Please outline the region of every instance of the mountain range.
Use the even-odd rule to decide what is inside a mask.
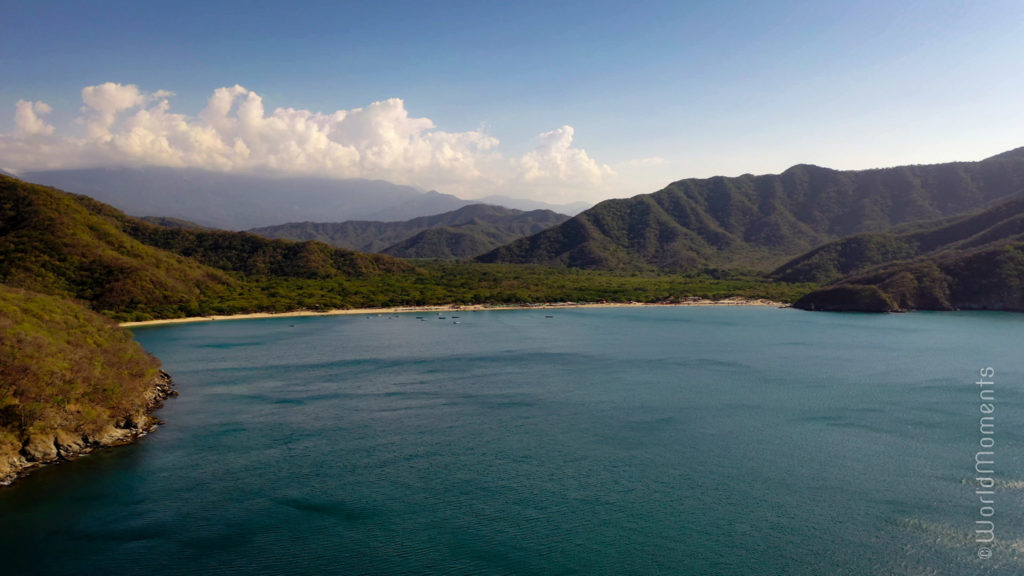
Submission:
[[[858,301],[869,295],[872,305],[852,304],[851,308],[1017,308],[1014,254],[1018,222],[1015,215],[1021,204],[1010,199],[1024,191],[1024,147],[979,161],[841,172],[807,164],[795,166],[780,174],[679,180],[659,192],[604,202],[569,219],[552,213],[524,213],[484,206],[468,206],[439,215],[402,222],[359,221],[334,224],[303,223],[260,229],[260,234],[314,240],[407,257],[466,257],[502,242],[510,235],[540,231],[496,248],[476,258],[481,262],[601,269],[623,272],[653,271],[691,273],[716,269],[757,271],[773,281],[834,284],[803,302],[814,309],[844,307],[843,298]],[[252,236],[197,229],[191,223],[173,219],[159,221],[172,227],[156,226],[123,216],[121,229],[149,246],[162,248],[212,266],[215,273],[276,274],[301,262],[306,268],[295,277],[318,277],[332,272],[316,263],[331,262],[344,266],[357,257],[326,256],[327,245],[306,242],[301,249],[283,243],[268,251]],[[1008,294],[960,292],[952,278],[981,261],[989,263],[998,278],[991,283],[1007,287]],[[154,256],[148,273],[183,279],[185,285],[201,291],[210,277],[159,273],[166,256]],[[224,261],[223,248],[250,255],[241,261]],[[68,294],[87,299],[109,298],[104,290],[84,297],[69,289]],[[146,281],[160,287],[169,280],[156,278]],[[364,269],[387,269],[398,264],[373,265]],[[512,228],[495,232],[496,221]],[[920,288],[907,288],[910,277]],[[73,278],[90,276],[84,271]]]
[[[883,231],[901,224],[963,214],[983,208],[1024,190],[1024,147],[980,161],[852,171],[839,171],[811,165],[796,165],[781,174],[680,180],[660,191],[627,199],[607,200],[553,228],[496,249],[478,258],[484,262],[528,263],[585,268],[681,271],[709,268],[748,268],[767,272],[794,257],[824,243],[858,233]]]
[[[536,233],[567,220],[568,216],[545,210],[522,211],[484,204],[472,204],[453,211],[399,222],[351,221],[338,223],[310,222],[293,223],[253,229],[249,231],[268,238],[277,238],[297,241],[316,240],[334,246],[366,252],[378,252],[400,257],[423,258],[472,258],[519,238]]]
[[[480,201],[470,201],[434,191],[425,192],[410,186],[396,185],[385,181],[356,179],[342,180],[222,173],[195,169],[160,167],[117,167],[27,172],[17,175],[22,180],[55,187],[73,193],[87,195],[136,216],[170,217],[194,222],[207,227],[231,230],[242,230],[291,222],[312,221],[340,222],[350,220],[398,221],[451,211]],[[579,205],[561,206],[526,200],[509,202],[511,209],[547,209],[574,214],[581,209]],[[496,196],[497,203],[505,204]]]

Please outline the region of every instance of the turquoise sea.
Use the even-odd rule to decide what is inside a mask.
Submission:
[[[230,575],[312,574],[845,575],[925,575],[1024,574],[1024,315],[994,313],[828,314],[771,308],[643,308],[468,312],[443,314],[289,318],[138,328],[136,335],[174,377],[181,395],[158,412],[166,424],[134,446],[105,451],[37,472],[0,493],[0,570],[3,574]],[[981,434],[979,369],[994,367],[994,429]],[[993,474],[976,474],[975,457],[983,436],[993,439]],[[984,546],[975,541],[975,521],[991,511],[996,541]],[[979,503],[980,475],[994,478],[991,510]]]

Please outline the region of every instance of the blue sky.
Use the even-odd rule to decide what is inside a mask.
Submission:
[[[335,177],[377,177],[471,197],[499,193],[560,201],[601,199],[654,191],[679,178],[778,172],[798,162],[843,169],[978,159],[1024,144],[1024,4],[1017,2],[768,2],[287,2],[268,7],[256,2],[0,2],[0,167],[13,170],[103,164],[193,165],[219,170],[289,172]],[[225,113],[216,121],[205,108],[221,87]],[[239,117],[243,101],[253,104],[254,116]]]

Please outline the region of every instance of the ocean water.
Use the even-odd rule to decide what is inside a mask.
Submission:
[[[386,574],[959,575],[1024,573],[1024,362],[1021,352],[1024,315],[992,313],[920,313],[896,315],[837,315],[765,308],[718,307],[465,312],[417,320],[415,314],[277,319],[139,328],[136,336],[172,373],[181,394],[158,413],[166,424],[134,446],[108,450],[38,472],[0,492],[0,573],[18,574]],[[980,439],[979,369],[994,367],[994,474],[975,473]],[[996,538],[986,559],[974,531],[982,513],[977,476],[994,477],[992,516]]]

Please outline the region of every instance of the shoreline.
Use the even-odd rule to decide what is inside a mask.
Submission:
[[[373,314],[390,314],[471,311],[532,310],[595,308],[662,307],[717,306],[757,306],[783,308],[791,306],[785,303],[764,299],[730,298],[714,300],[696,298],[680,302],[660,303],[621,302],[581,303],[574,302],[502,305],[491,304],[404,306],[373,308],[334,309],[326,311],[300,310],[279,313],[265,312],[205,316],[126,322],[118,323],[125,328],[174,324],[255,319]]]
[[[90,435],[77,434],[64,430],[49,431],[30,439],[19,453],[0,459],[0,490],[42,468],[76,460],[98,450],[132,444],[157,429],[163,422],[152,414],[162,406],[166,399],[178,396],[171,376],[161,369],[150,382],[145,405],[140,412],[128,415],[124,420],[107,424],[105,429]]]

